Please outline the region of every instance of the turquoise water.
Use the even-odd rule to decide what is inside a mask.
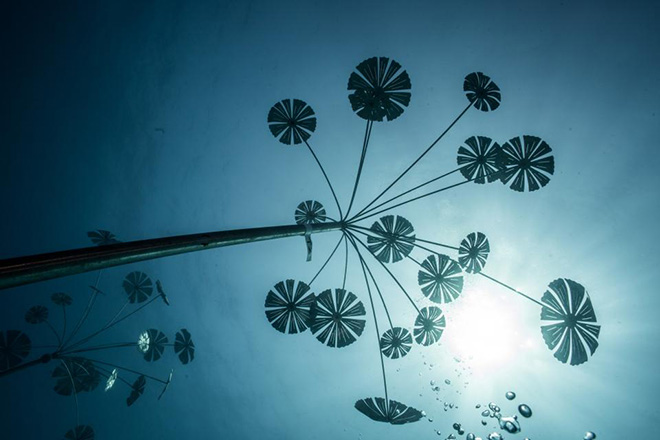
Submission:
[[[90,358],[139,371],[170,383],[159,401],[163,385],[147,377],[145,391],[130,407],[125,404],[137,375],[121,370],[113,387],[105,391],[105,377],[95,390],[78,394],[78,415],[74,397],[56,394],[55,360],[0,378],[2,439],[60,438],[77,424],[92,426],[98,439],[137,438],[359,439],[438,438],[574,439],[636,438],[651,432],[660,419],[656,404],[658,345],[656,278],[658,206],[657,100],[657,7],[638,3],[540,2],[449,4],[415,1],[406,3],[308,2],[157,2],[11,6],[3,27],[5,108],[0,139],[3,213],[0,259],[91,245],[87,231],[110,230],[122,241],[227,229],[293,224],[296,207],[305,200],[320,200],[329,217],[339,217],[332,195],[306,147],[280,144],[267,127],[270,107],[286,98],[301,98],[313,108],[318,122],[309,141],[325,168],[345,212],[351,198],[366,125],[352,110],[346,83],[358,64],[375,55],[400,62],[412,81],[410,102],[396,120],[374,123],[352,214],[367,204],[402,171],[466,108],[463,80],[470,72],[484,72],[502,89],[501,105],[492,111],[469,110],[396,189],[404,190],[456,168],[457,149],[471,136],[487,136],[501,144],[520,135],[540,136],[552,149],[556,167],[549,183],[537,191],[515,192],[500,183],[467,184],[391,211],[408,219],[418,237],[458,247],[467,234],[479,231],[488,237],[490,249],[484,272],[540,302],[551,281],[564,277],[582,284],[590,296],[600,329],[598,350],[583,365],[569,366],[554,358],[540,332],[541,307],[484,277],[464,272],[459,295],[433,303],[418,286],[419,264],[407,258],[387,265],[420,309],[439,306],[446,321],[440,340],[424,347],[414,340],[417,312],[378,262],[369,262],[394,324],[412,334],[411,350],[399,359],[384,359],[389,398],[425,413],[418,421],[397,426],[371,420],[354,408],[358,400],[385,396],[371,303],[357,255],[351,252],[345,286],[364,306],[364,327],[353,343],[339,349],[319,343],[310,330],[290,335],[275,331],[263,311],[267,294],[281,280],[311,281],[340,238],[339,231],[313,235],[312,261],[307,263],[305,239],[297,237],[184,255],[53,280],[0,292],[0,329],[25,331],[34,345],[27,361],[48,352],[58,341],[46,324],[27,324],[25,314],[34,305],[46,306],[55,332],[62,332],[63,314],[50,295],[65,291],[73,300],[66,310],[69,335],[96,287],[102,291],[77,335],[82,338],[106,324],[128,299],[123,283],[130,272],[143,272],[167,294],[170,306],[159,300],[94,339],[97,344],[134,343],[149,329],[161,330],[171,345],[186,328],[195,342],[195,359],[184,365],[170,345],[154,363],[132,345],[89,353]],[[344,244],[310,287],[316,295],[344,284]],[[379,298],[373,290],[380,335],[390,328]],[[422,264],[430,253],[416,247],[409,255]],[[442,251],[457,261],[457,249]],[[378,218],[359,223],[368,228]],[[138,308],[128,304],[122,314]]]

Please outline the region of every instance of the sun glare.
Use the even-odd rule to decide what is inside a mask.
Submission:
[[[452,306],[451,321],[447,323],[446,336],[447,345],[453,354],[469,364],[474,370],[485,369],[493,370],[505,365],[512,359],[516,358],[516,351],[521,346],[520,326],[514,312],[507,302],[488,292],[479,291],[465,296]]]

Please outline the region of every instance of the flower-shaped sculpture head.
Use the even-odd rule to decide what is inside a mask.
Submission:
[[[0,330],[0,372],[13,367],[19,364],[29,355],[31,348],[31,341],[25,333],[17,330],[8,330],[5,332]]]
[[[588,294],[582,285],[569,279],[559,278],[550,283],[549,288],[544,294],[541,301],[544,305],[541,312],[541,331],[546,344],[554,353],[554,357],[560,361],[572,365],[578,365],[587,361],[595,352],[598,346],[598,338],[600,330],[592,304]],[[590,355],[586,354],[588,348]]]
[[[132,385],[131,387],[131,391],[128,398],[126,400],[127,406],[133,405],[138,398],[143,394],[146,384],[146,379],[144,375],[140,375]]]
[[[280,142],[288,145],[300,143],[307,140],[315,130],[316,126],[316,118],[313,109],[303,101],[298,99],[285,99],[275,104],[269,112],[267,121],[271,132]]]
[[[39,324],[47,321],[49,315],[49,311],[46,307],[39,305],[30,308],[26,313],[24,318],[27,323],[34,324]]]
[[[386,404],[386,399],[379,397],[367,398],[359,400],[355,403],[355,408],[362,413],[373,420],[381,422],[386,422],[394,425],[398,425],[413,422],[420,420],[423,416],[422,412],[399,402],[393,400],[389,400],[389,404]]]
[[[192,340],[191,335],[187,329],[182,329],[175,335],[175,340],[174,349],[178,356],[182,364],[187,364],[194,359],[195,349],[195,345]]]
[[[408,220],[400,216],[386,215],[372,225],[371,230],[375,235],[367,238],[369,250],[381,261],[385,263],[397,262],[408,256],[414,247],[413,243],[415,238],[413,226]]]
[[[306,283],[290,279],[278,282],[274,287],[274,289],[269,291],[265,300],[266,316],[268,320],[275,329],[283,333],[287,333],[291,334],[305,331],[309,327],[311,320],[311,314],[310,309],[315,301],[315,297]]]
[[[156,329],[148,329],[139,336],[137,344],[138,350],[142,352],[144,359],[150,362],[156,361],[161,358],[168,340],[167,336],[162,332]]]
[[[61,306],[69,306],[71,305],[73,301],[71,297],[67,294],[65,293],[60,292],[52,294],[51,299],[54,304]]]
[[[506,184],[511,181],[510,188],[518,192],[529,191],[534,191],[548,184],[550,177],[554,172],[554,157],[550,154],[552,150],[546,142],[535,136],[525,135],[521,137],[514,137],[502,146],[502,152],[504,156],[504,169],[501,175],[501,181]]]
[[[116,368],[115,367],[109,376],[108,376],[105,387],[104,391],[106,392],[110,390],[114,385],[115,384],[118,377],[118,372]]]
[[[418,273],[418,282],[424,295],[432,301],[439,304],[453,302],[460,294],[463,287],[463,281],[462,270],[458,263],[445,255],[439,254],[437,255],[431,255],[424,260]]]
[[[77,357],[63,358],[62,361],[52,372],[52,376],[56,381],[54,388],[55,392],[61,395],[69,396],[74,393],[89,392],[93,390],[100,384],[101,376],[93,363],[86,359]]]
[[[441,309],[434,306],[430,306],[420,310],[420,312],[415,321],[413,334],[417,343],[421,345],[428,346],[437,342],[440,338],[446,326],[446,319]]]
[[[69,430],[65,435],[65,440],[95,440],[95,435],[94,431],[91,426],[85,425],[78,425],[73,429]]]
[[[116,239],[115,235],[109,231],[105,230],[98,230],[92,231],[87,232],[87,236],[90,238],[93,243],[99,246],[102,246],[119,243],[120,241]]]
[[[357,72],[351,73],[348,83],[348,89],[353,91],[349,98],[352,108],[360,117],[369,121],[382,121],[385,117],[389,122],[400,116],[409,104],[411,95],[410,91],[411,87],[410,79],[406,71],[401,69],[401,65],[395,61],[385,57],[372,57],[359,64],[356,68]]]
[[[412,337],[410,333],[407,329],[400,327],[394,327],[385,332],[380,339],[380,345],[382,353],[389,358],[396,359],[403,357],[408,354],[412,346]]]
[[[153,282],[144,272],[135,271],[128,274],[125,278],[122,285],[131,303],[141,303],[147,300],[151,295],[153,291]]]
[[[487,238],[482,232],[477,232],[475,233],[471,233],[460,243],[458,261],[461,266],[466,272],[475,274],[481,272],[485,265],[490,251],[490,246]]]
[[[331,347],[341,348],[351,344],[362,334],[365,324],[364,316],[366,312],[362,303],[354,294],[343,289],[338,288],[325,290],[317,296],[311,310],[312,314],[312,320],[311,331],[319,341]]]
[[[479,110],[484,111],[489,111],[497,109],[501,102],[501,95],[499,87],[486,75],[481,72],[474,72],[469,74],[465,78],[463,88],[469,101]]]
[[[297,207],[294,216],[295,220],[297,224],[312,224],[321,223],[326,221],[326,212],[322,204],[316,201],[309,200],[300,203]]]
[[[461,174],[467,179],[472,180],[476,183],[481,184],[498,180],[501,176],[500,173],[503,168],[503,157],[500,146],[490,138],[483,136],[472,136],[465,141],[465,145],[458,148],[457,162],[460,167]]]

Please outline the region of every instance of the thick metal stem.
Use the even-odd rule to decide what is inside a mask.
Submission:
[[[45,280],[121,265],[179,254],[220,247],[294,236],[301,236],[307,233],[317,233],[338,230],[345,227],[345,222],[331,222],[309,225],[292,225],[233,230],[159,238],[129,242],[43,254],[0,260],[0,289],[4,289]]]

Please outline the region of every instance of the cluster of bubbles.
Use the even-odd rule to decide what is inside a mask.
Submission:
[[[501,408],[492,401],[481,412],[482,419],[481,423],[484,427],[488,424],[487,419],[490,418],[496,420],[501,431],[511,434],[515,434],[520,433],[522,429],[517,415],[507,416],[503,416],[501,412]],[[478,437],[472,432],[465,434],[465,430],[460,423],[454,422],[452,427],[455,432],[448,435],[444,440],[454,440],[464,435],[466,440],[504,440],[505,438],[501,432],[494,431],[488,434],[485,439]],[[528,404],[520,403],[517,408],[520,416],[524,418],[530,418],[532,415],[532,410]],[[505,392],[505,398],[509,401],[513,401],[516,397],[516,393],[512,391]],[[597,435],[589,430],[584,436],[584,440],[595,440]],[[432,391],[439,391],[439,387],[433,379],[430,383]],[[448,406],[453,407],[453,404],[449,404],[445,401],[445,412]],[[476,404],[475,409],[482,409],[482,404]],[[434,430],[438,437],[442,435],[441,431]],[[446,379],[445,384],[450,385],[451,381]],[[433,418],[428,418],[429,422],[433,422]],[[426,417],[426,413],[422,412],[423,416]],[[524,440],[530,440],[526,436]]]

